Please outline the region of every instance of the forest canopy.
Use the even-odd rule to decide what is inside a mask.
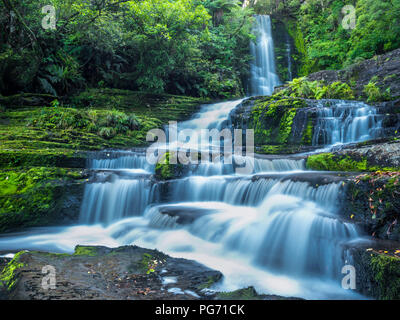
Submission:
[[[199,97],[224,98],[244,96],[250,67],[249,42],[255,38],[252,29],[255,13],[273,15],[274,20],[283,22],[287,32],[293,39],[300,58],[295,58],[299,76],[326,69],[341,69],[358,62],[390,51],[400,47],[400,0],[247,0],[244,7],[241,0],[10,0],[0,0],[0,94],[9,95],[21,92],[45,93],[57,96],[67,96],[88,87],[106,87],[156,93],[167,93]],[[55,8],[55,29],[44,29],[41,24],[46,15],[42,8],[49,5]],[[345,14],[343,8],[349,5],[354,6],[355,28],[345,29],[342,24]]]
[[[196,96],[223,97],[243,95],[243,82],[247,77],[249,56],[248,45],[253,36],[251,32],[253,10],[248,8],[244,9],[239,1],[227,0],[71,0],[1,0],[0,5],[0,93],[4,95],[20,92],[38,92],[60,95],[70,94],[83,86],[96,87],[110,87],[158,93],[169,93]],[[44,29],[41,22],[46,15],[41,12],[45,5],[53,5],[56,10],[56,29]]]

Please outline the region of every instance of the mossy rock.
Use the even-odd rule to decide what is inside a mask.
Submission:
[[[400,171],[400,168],[394,167],[387,167],[376,165],[369,164],[368,159],[365,157],[346,155],[342,155],[331,153],[324,153],[312,155],[307,158],[306,167],[311,170],[320,171],[336,171],[359,172],[365,172],[363,171],[374,172],[378,171],[387,172],[395,172]]]
[[[184,165],[179,163],[179,159],[177,157],[176,153],[166,152],[160,158],[156,166],[155,171],[155,179],[164,181],[176,179],[180,178],[184,176],[188,173],[188,165]],[[176,156],[175,161],[171,160],[174,155]],[[177,163],[170,163],[175,162]]]
[[[268,99],[262,99],[256,102],[251,112],[251,116],[249,121],[248,128],[254,129],[255,141],[255,145],[281,145],[290,143],[293,126],[297,111],[299,109],[307,107],[306,101],[302,99],[285,98],[276,100],[266,98]]]
[[[356,287],[357,291],[367,296],[380,300],[400,300],[400,258],[371,249],[351,249],[357,271],[356,278]]]
[[[254,287],[248,287],[248,288],[236,290],[237,291],[227,292],[219,292],[216,297],[217,299],[224,300],[263,300],[261,296],[257,293]]]
[[[27,169],[12,169],[0,171],[0,232],[8,232],[28,227],[41,226],[52,224],[70,223],[76,220],[79,214],[81,200],[83,196],[83,189],[86,175],[83,171],[61,168],[34,167]]]
[[[318,171],[348,171],[359,172],[367,170],[367,159],[360,159],[356,160],[351,158],[348,156],[337,156],[331,153],[324,153],[322,154],[312,155],[307,158],[306,165],[308,169]]]
[[[18,270],[25,266],[24,265],[20,260],[21,256],[27,252],[28,251],[22,251],[18,253],[17,253],[12,260],[11,260],[0,274],[0,290],[2,290],[11,291],[15,286],[18,280],[18,275],[17,277]]]

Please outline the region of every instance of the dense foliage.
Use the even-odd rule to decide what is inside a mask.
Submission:
[[[98,87],[111,87],[160,93],[164,92],[197,96],[225,97],[243,95],[242,82],[247,77],[248,53],[248,44],[251,38],[252,9],[242,9],[240,1],[228,0],[107,0],[1,0],[0,5],[0,93],[6,95],[22,91],[49,93],[55,95],[65,95],[85,86]],[[46,16],[41,9],[47,5],[53,5],[56,9],[56,30],[42,28],[42,21]],[[51,21],[46,17],[45,22]]]
[[[288,32],[294,37],[298,49],[304,56],[303,62],[302,75],[306,75],[311,72],[324,69],[339,69],[353,63],[379,55],[400,47],[400,0],[309,0],[305,1],[299,0],[258,0],[254,6],[255,11],[262,13],[272,13],[287,21]],[[353,5],[355,9],[355,28],[344,29],[342,22],[348,25],[348,16],[350,12],[342,9],[347,5]]]

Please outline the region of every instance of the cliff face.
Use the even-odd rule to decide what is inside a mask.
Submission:
[[[396,99],[400,97],[400,49],[398,49],[383,55],[377,56],[375,58],[363,61],[352,65],[345,69],[339,70],[326,70],[313,73],[307,76],[309,81],[322,80],[327,83],[331,83],[339,81],[349,83],[352,87],[358,97],[365,98],[365,94],[364,92],[365,86],[372,82],[383,92],[388,93],[392,99]]]

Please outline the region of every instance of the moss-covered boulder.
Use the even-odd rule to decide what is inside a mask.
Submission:
[[[180,163],[178,158],[174,159],[177,161],[171,161],[172,157],[177,157],[176,153],[166,152],[159,159],[155,169],[155,178],[162,181],[171,180],[180,178],[184,176],[188,173],[189,169],[189,165],[184,165]]]
[[[354,146],[348,146],[344,149],[327,153],[315,154],[308,157],[307,162],[307,168],[312,170],[325,171],[351,171],[355,172],[370,171],[368,172],[383,171],[387,172],[394,171],[400,171],[400,144],[396,137],[383,142],[375,141],[371,141],[363,143],[360,143]]]
[[[354,248],[350,250],[356,270],[356,290],[366,296],[381,300],[400,300],[400,257],[394,255],[388,250],[378,250],[371,248]]]
[[[60,168],[38,167],[34,167],[29,169],[6,169],[0,171],[0,233],[13,231],[36,226],[68,224],[76,222],[79,215],[81,202],[83,196],[85,179],[87,178],[86,171]]]
[[[308,150],[312,148],[313,127],[315,123],[315,111],[308,107],[308,103],[305,99],[291,98],[279,98],[275,96],[269,97],[257,97],[246,100],[231,113],[231,120],[234,128],[241,129],[253,129],[255,142],[256,151],[260,153],[279,153],[286,154],[295,153]]]

